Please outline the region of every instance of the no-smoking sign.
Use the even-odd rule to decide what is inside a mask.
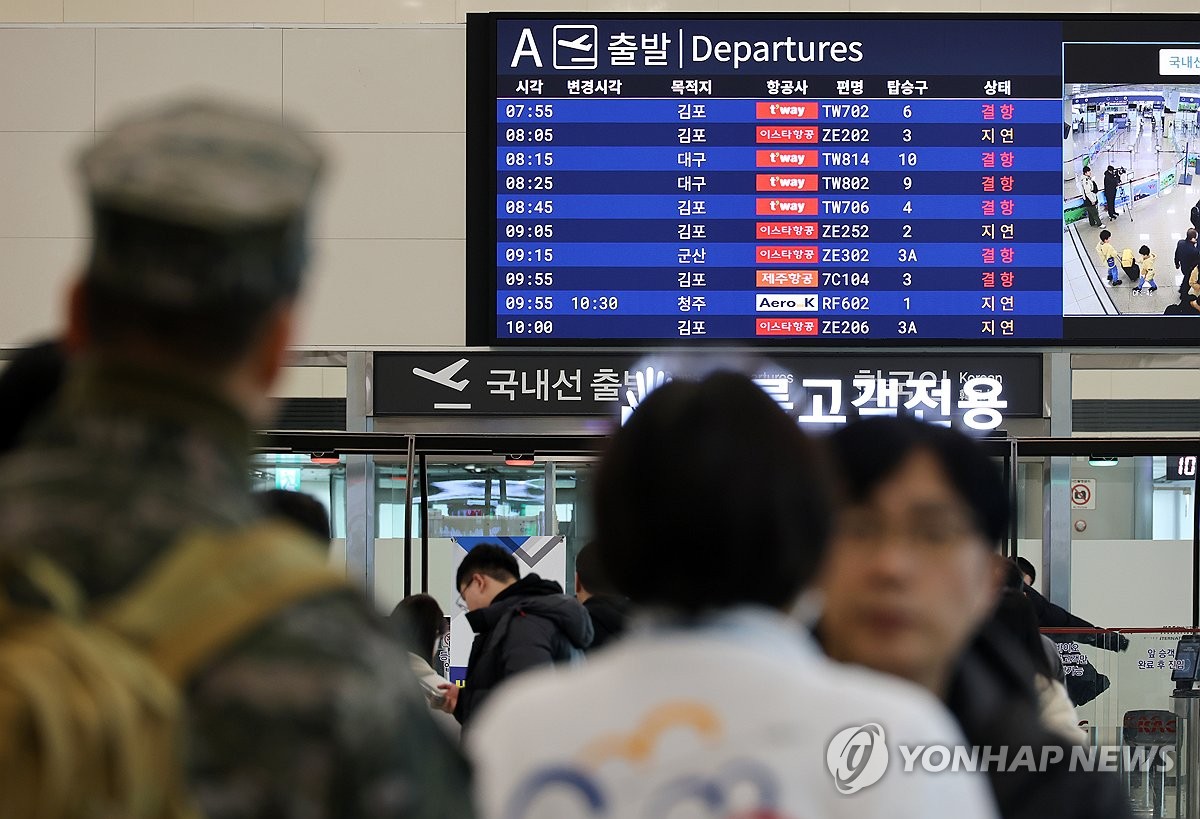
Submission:
[[[1096,509],[1095,479],[1076,479],[1071,482],[1070,492],[1072,508],[1078,510]]]

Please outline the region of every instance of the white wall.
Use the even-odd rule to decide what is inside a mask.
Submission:
[[[1060,0],[1052,5],[1025,0],[534,0],[0,0],[0,347],[18,345],[57,329],[62,287],[80,263],[88,229],[71,172],[73,156],[126,107],[184,91],[202,91],[249,100],[304,122],[333,153],[333,172],[316,220],[317,245],[305,323],[297,346],[322,349],[457,345],[464,344],[464,195],[465,13],[488,10],[557,11],[958,11],[1191,12],[1193,5],[1175,0]]]

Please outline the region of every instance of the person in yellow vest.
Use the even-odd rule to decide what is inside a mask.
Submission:
[[[1152,252],[1148,246],[1144,244],[1139,248],[1141,276],[1137,284],[1133,289],[1134,292],[1141,292],[1143,287],[1148,283],[1150,293],[1155,292],[1158,288],[1155,282],[1155,272],[1156,254]]]
[[[1119,266],[1120,260],[1118,252],[1111,243],[1111,231],[1106,229],[1100,232],[1100,240],[1095,249],[1099,256],[1108,277],[1110,286],[1116,286],[1121,284],[1119,273]]]

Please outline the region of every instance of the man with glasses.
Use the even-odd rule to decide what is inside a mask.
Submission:
[[[558,582],[543,579],[533,572],[521,578],[516,559],[510,551],[496,544],[481,544],[470,549],[456,572],[456,587],[468,613],[467,620],[476,634],[471,650],[464,688],[455,696],[451,691],[446,710],[451,711],[465,729],[482,704],[497,686],[514,675],[539,666],[579,659],[593,638],[593,626],[586,609],[574,598],[566,596]]]
[[[944,701],[958,722],[970,745],[994,751],[1007,748],[1008,760],[990,765],[988,774],[1002,817],[1124,817],[1130,814],[1116,775],[1068,770],[1072,749],[1040,723],[1032,666],[1013,643],[989,621],[998,598],[1002,563],[996,550],[1008,527],[1007,494],[998,470],[981,448],[960,433],[908,419],[875,418],[847,426],[831,437],[834,459],[841,472],[845,506],[837,525],[821,583],[826,601],[819,632],[826,651],[837,660],[860,664],[916,682]],[[1011,764],[1022,747],[1029,747],[1041,769]],[[1062,747],[1061,763],[1045,765],[1043,748]]]

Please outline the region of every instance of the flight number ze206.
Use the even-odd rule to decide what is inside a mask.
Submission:
[[[822,320],[820,331],[821,335],[867,335],[870,331],[869,321],[861,320]]]

